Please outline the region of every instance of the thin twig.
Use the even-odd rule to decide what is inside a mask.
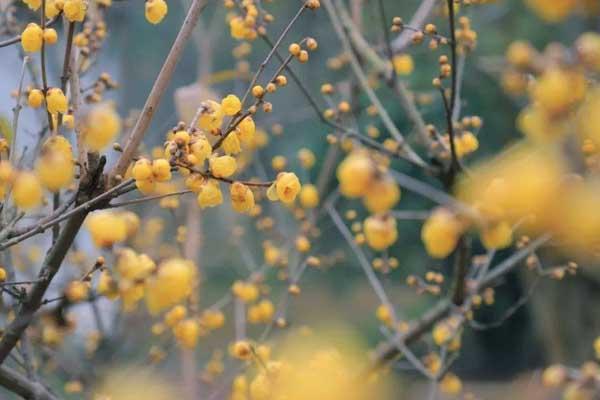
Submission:
[[[334,203],[328,203],[325,207],[331,218],[342,235],[356,256],[362,269],[381,304],[388,308],[391,316],[393,325],[396,326],[397,322],[397,318],[395,310],[381,283],[367,259],[356,243],[350,231],[346,226],[334,207]]]
[[[421,29],[431,14],[438,0],[423,0],[419,6],[419,7],[411,19],[408,25],[417,29]],[[394,53],[399,53],[405,50],[411,43],[413,35],[409,31],[405,31],[393,41],[392,46]]]
[[[9,159],[14,163],[14,155],[16,148],[16,143],[18,132],[18,124],[20,112],[22,108],[21,102],[23,85],[25,72],[28,63],[30,59],[28,55],[23,58],[23,62],[20,75],[18,88],[17,91],[16,104],[13,110],[12,135],[10,146],[9,155]]]
[[[138,204],[146,202],[160,199],[170,197],[183,195],[189,193],[193,192],[190,190],[184,190],[180,191],[163,194],[157,195],[144,197],[115,203],[110,203],[106,208],[114,208],[121,207]]]

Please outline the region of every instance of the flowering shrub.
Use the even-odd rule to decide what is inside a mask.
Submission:
[[[0,126],[0,287],[1,291],[0,386],[24,398],[56,399],[68,395],[117,400],[135,398],[166,399],[181,395],[205,399],[386,399],[396,397],[402,378],[392,367],[403,362],[430,383],[430,396],[476,396],[452,368],[463,350],[463,333],[480,327],[475,311],[492,306],[505,277],[519,268],[538,278],[560,281],[580,272],[579,264],[594,265],[600,255],[600,83],[600,33],[584,31],[572,42],[539,48],[516,36],[493,75],[521,110],[515,124],[522,137],[495,155],[479,155],[487,137],[485,115],[475,115],[461,90],[484,28],[477,16],[507,0],[422,0],[411,20],[387,14],[385,1],[304,0],[294,3],[298,11],[278,30],[273,28],[275,3],[256,0],[190,0],[184,21],[169,13],[177,7],[174,0],[125,1],[120,7],[142,8],[148,25],[174,25],[178,32],[142,108],[125,117],[120,106],[106,95],[129,87],[93,67],[111,45],[110,14],[120,1],[104,0],[16,0],[6,2],[0,22],[0,51],[17,47],[22,68],[13,93],[12,122]],[[302,280],[343,261],[360,267],[377,301],[367,305],[381,333],[377,347],[365,342],[351,322],[329,315],[309,327],[291,310],[296,297],[312,295]],[[163,133],[150,124],[193,34],[200,57],[214,45],[199,18],[206,9],[225,10],[226,29],[238,60],[236,90],[219,96],[201,75],[198,83],[175,92],[180,121]],[[324,154],[306,147],[295,149],[297,161],[276,154],[265,167],[260,160],[273,137],[282,135],[283,125],[265,129],[265,115],[279,115],[277,94],[296,90],[322,129],[309,133],[329,148]],[[199,253],[204,237],[215,231],[200,219],[223,212],[218,216],[236,220],[230,237],[247,271],[231,280],[215,301],[209,294],[219,287]],[[599,396],[600,369],[594,360],[580,366],[550,365],[538,380],[567,399],[591,399]],[[598,17],[599,2],[582,0],[524,0],[525,6],[547,23],[562,24],[567,18]],[[422,249],[421,264],[407,274],[401,297],[386,281],[404,262],[397,249],[408,242]],[[134,326],[152,337],[135,343],[148,355],[139,365],[112,366],[112,355],[128,349],[125,331]],[[318,82],[318,93],[297,72],[310,68],[314,52],[333,55],[326,64],[336,72],[336,82]],[[327,49],[317,38],[298,36],[303,18],[327,18],[340,47]],[[415,320],[407,318],[406,293],[434,299],[433,305]],[[414,57],[418,48],[436,72],[424,88],[411,79],[419,65]],[[180,359],[182,388],[148,366],[168,363]],[[363,10],[376,9],[382,34],[377,42],[364,26]],[[253,68],[245,60],[259,43],[268,45],[261,63]],[[73,365],[63,360],[61,348],[83,348]],[[62,53],[59,73],[48,67],[50,50]],[[34,137],[21,126],[27,116],[40,132]],[[412,129],[403,133],[393,116],[401,113]],[[408,210],[404,197],[417,195],[422,206]],[[600,339],[589,344],[591,359],[600,357]],[[518,301],[497,324],[502,324],[527,301]],[[91,322],[77,311],[87,304],[94,314]],[[78,327],[93,324],[82,345]],[[407,223],[420,228],[420,236],[404,229]],[[150,148],[151,136],[161,138],[162,146]],[[423,112],[428,105],[436,105],[437,115]],[[227,252],[225,246],[209,250],[214,254]],[[336,239],[345,242],[341,256]]]

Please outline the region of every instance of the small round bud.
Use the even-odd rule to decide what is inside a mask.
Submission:
[[[264,88],[260,85],[257,85],[252,88],[252,95],[257,98],[261,98],[263,97],[265,92]]]

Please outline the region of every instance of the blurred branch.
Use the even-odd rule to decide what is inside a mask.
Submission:
[[[22,67],[19,80],[16,99],[16,104],[13,110],[12,135],[10,142],[9,159],[13,164],[15,160],[16,143],[18,128],[18,124],[20,112],[22,108],[21,102],[23,85],[26,68],[30,60],[29,56],[25,56],[23,59]]]
[[[10,368],[4,365],[0,365],[0,385],[10,391],[26,399],[45,400],[58,400],[58,398],[54,395],[45,387],[40,383],[34,382]]]
[[[422,143],[430,150],[432,146],[432,142],[422,116],[418,110],[414,100],[410,95],[406,85],[397,78],[391,63],[387,60],[381,57],[366,40],[355,25],[341,2],[337,1],[340,19],[345,28],[348,33],[348,37],[352,44],[352,49],[361,57],[365,59],[372,65],[376,72],[382,75],[388,84],[399,98],[402,106],[406,112],[409,119],[414,126],[416,131],[419,136]]]
[[[455,26],[455,19],[454,0],[447,0],[449,27],[450,32],[451,66],[451,88],[449,104],[444,92],[442,90],[442,97],[444,101],[447,121],[447,126],[449,138],[451,155],[451,162],[449,174],[449,183],[451,187],[454,180],[455,173],[460,171],[461,167],[458,158],[456,148],[453,118],[455,108],[457,91],[457,48]]]

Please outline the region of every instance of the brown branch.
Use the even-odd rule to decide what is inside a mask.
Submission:
[[[456,146],[454,142],[455,136],[453,120],[454,110],[455,110],[457,86],[457,47],[455,29],[455,23],[454,0],[447,0],[448,14],[450,34],[451,64],[451,90],[449,104],[444,93],[442,92],[445,107],[447,122],[447,126],[449,137],[451,153],[450,178],[449,179],[450,183],[453,183],[455,173],[461,170],[456,151]]]
[[[44,96],[46,96],[48,91],[48,87],[46,67],[46,60],[45,51],[46,47],[45,40],[42,40],[41,52],[40,56],[41,68],[42,81],[43,89]],[[41,28],[43,32],[46,27],[45,8],[46,4],[46,0],[42,0],[41,7]],[[54,132],[55,129],[52,116],[48,110],[46,110],[50,132]]]
[[[497,280],[512,271],[525,259],[534,251],[549,242],[552,236],[548,235],[543,235],[530,243],[529,245],[518,251],[499,264],[485,276],[473,291],[473,294],[480,293],[485,289],[494,285]],[[408,345],[414,342],[427,332],[439,321],[449,315],[454,305],[450,299],[442,299],[419,319],[411,323],[407,332],[402,334],[397,334],[397,341],[401,341]],[[371,370],[380,368],[397,357],[401,353],[394,341],[384,345],[377,351],[372,363]]]
[[[24,376],[12,369],[4,365],[0,365],[0,386],[26,399],[47,400],[58,400],[58,398],[48,390],[45,386],[38,382],[33,381]]]
[[[470,239],[466,236],[462,236],[459,240],[457,248],[454,257],[454,279],[452,291],[452,302],[457,306],[462,305],[465,299],[466,293],[466,279],[470,264]]]
[[[144,136],[149,127],[157,107],[170,81],[187,42],[192,33],[200,15],[208,3],[208,0],[193,0],[185,19],[147,99],[143,109],[131,133],[120,157],[117,163],[110,174],[109,184],[110,186],[116,175],[121,175],[125,172]]]
[[[75,26],[76,22],[69,22],[68,27],[68,32],[63,64],[63,69],[61,77],[61,89],[66,96],[67,85],[71,73],[70,69],[70,65],[72,58],[72,46],[74,35]],[[63,114],[59,113],[58,118],[58,126],[62,126]],[[71,94],[71,98],[73,101],[73,94]],[[73,92],[72,87],[70,92]]]

